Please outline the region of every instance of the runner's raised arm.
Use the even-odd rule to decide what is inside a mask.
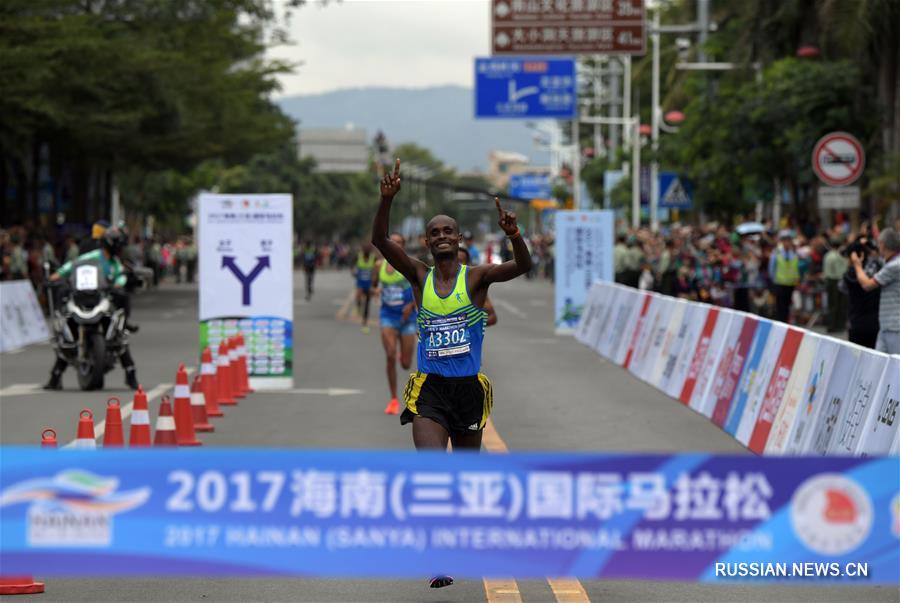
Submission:
[[[398,245],[389,239],[389,232],[390,212],[392,200],[401,187],[400,170],[400,159],[397,158],[393,171],[386,174],[380,183],[380,190],[381,194],[380,203],[373,223],[372,240],[373,245],[380,251],[389,264],[402,274],[413,286],[421,287],[427,268],[424,263],[412,258]]]

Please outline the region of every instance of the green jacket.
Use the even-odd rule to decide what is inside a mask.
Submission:
[[[99,263],[106,279],[110,283],[117,286],[125,286],[127,279],[122,265],[115,256],[108,260],[100,249],[96,249],[81,255],[74,261],[67,262],[61,266],[57,272],[63,279],[71,276],[73,264],[82,261],[91,261]]]

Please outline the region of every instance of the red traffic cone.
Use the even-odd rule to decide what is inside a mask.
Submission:
[[[83,409],[80,414],[79,422],[77,428],[77,435],[74,444],[75,448],[93,449],[97,447],[95,439],[93,417],[92,412],[88,409]]]
[[[245,394],[242,387],[242,379],[240,373],[240,366],[238,350],[238,345],[236,337],[232,337],[228,339],[228,350],[232,382],[231,380],[232,395],[235,399],[244,398]]]
[[[50,428],[45,428],[41,435],[41,448],[57,448],[57,435],[54,429]]]
[[[164,395],[160,403],[160,408],[156,424],[156,430],[153,442],[154,447],[172,447],[177,446],[177,442],[175,424],[169,397]]]
[[[247,352],[244,338],[242,332],[237,335],[239,363],[242,385],[242,390],[246,393],[253,393],[254,390],[251,387],[249,381],[249,373],[247,357]]]
[[[216,381],[218,388],[218,404],[223,405],[236,405],[237,401],[232,396],[232,385],[231,369],[229,357],[229,348],[227,340],[222,340],[218,348]]]
[[[194,428],[198,432],[214,432],[214,426],[209,423],[205,398],[201,385],[201,377],[196,375],[192,383],[190,397]]]
[[[45,592],[45,585],[41,582],[35,582],[32,576],[0,576],[0,595],[36,594]]]
[[[175,404],[174,413],[177,442],[179,446],[198,446],[202,444],[195,436],[193,413],[191,406],[191,396],[186,369],[183,364],[180,364],[177,372],[174,393]]]
[[[124,440],[123,427],[121,413],[120,400],[116,397],[112,397],[108,399],[103,442],[103,447],[120,447],[124,446]]]
[[[203,351],[201,361],[201,383],[207,410],[207,417],[222,417],[224,414],[218,405],[218,388],[216,382],[216,366],[213,361],[211,350],[207,346]]]
[[[133,408],[130,420],[129,447],[147,447],[151,446],[151,435],[148,405],[146,394],[140,385],[133,398]]]

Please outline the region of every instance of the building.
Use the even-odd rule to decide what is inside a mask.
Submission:
[[[510,176],[516,174],[525,174],[544,175],[550,173],[550,167],[530,165],[528,157],[519,153],[507,151],[492,151],[489,155],[489,164],[487,177],[492,187],[501,190],[507,190]]]
[[[365,130],[348,127],[343,129],[310,128],[306,129],[300,129],[298,139],[298,156],[302,159],[308,157],[314,158],[316,162],[316,171],[323,173],[358,173],[367,171],[369,159],[369,151]]]

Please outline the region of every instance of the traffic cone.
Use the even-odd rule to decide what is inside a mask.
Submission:
[[[133,398],[133,408],[130,421],[129,447],[147,447],[151,446],[151,435],[148,404],[146,394],[140,385]]]
[[[201,386],[206,404],[207,417],[222,417],[224,414],[218,405],[218,388],[216,382],[216,366],[212,359],[212,353],[208,346],[203,351],[201,361]]]
[[[156,430],[153,442],[154,447],[173,447],[178,445],[176,436],[175,421],[173,415],[169,397],[164,395],[160,403],[160,408],[156,424]]]
[[[223,405],[236,405],[237,401],[233,398],[231,385],[232,381],[227,340],[221,340],[218,350],[217,365],[216,381],[218,388],[218,404]]]
[[[74,448],[92,449],[96,448],[96,444],[94,432],[93,414],[88,408],[81,411],[77,430],[77,436],[74,444]]]
[[[198,446],[202,444],[196,437],[191,400],[191,395],[188,380],[187,372],[183,364],[180,364],[176,376],[176,381],[174,391],[175,406],[174,411],[177,445],[182,446]]]
[[[120,400],[116,397],[112,397],[108,399],[103,442],[103,447],[124,447],[124,442],[123,426],[122,422]]]
[[[201,385],[201,377],[196,375],[193,381],[190,389],[191,407],[193,419],[193,425],[195,430],[201,432],[214,432],[214,426],[209,423],[205,398]]]
[[[251,387],[249,381],[249,373],[247,356],[247,351],[244,338],[242,333],[238,333],[237,337],[238,343],[239,363],[242,382],[242,390],[246,393],[253,393],[254,390]]]
[[[41,435],[41,448],[57,448],[57,435],[54,429],[50,428],[45,428]]]
[[[232,337],[228,339],[229,360],[230,362],[232,381],[231,380],[232,394],[235,399],[240,399],[244,398],[246,394],[243,390],[243,385],[240,370],[240,365],[238,349],[238,345],[236,337]]]
[[[45,585],[41,582],[35,582],[32,576],[0,576],[0,595],[36,594],[45,592]]]

